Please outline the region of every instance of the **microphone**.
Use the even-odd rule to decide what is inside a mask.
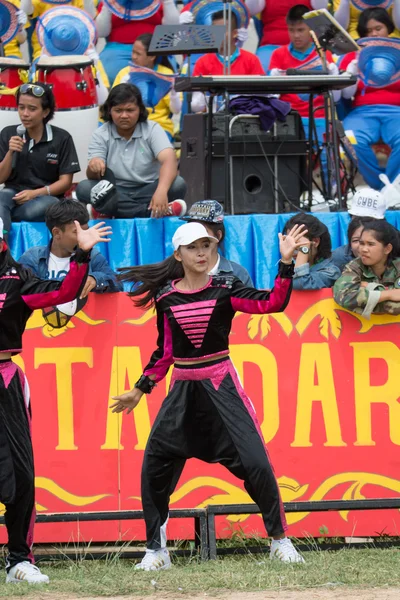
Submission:
[[[17,126],[16,134],[22,139],[26,131],[26,127],[21,124]],[[12,159],[12,170],[16,169],[18,157],[19,153],[18,153],[14,151]]]

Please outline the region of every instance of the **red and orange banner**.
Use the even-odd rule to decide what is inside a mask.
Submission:
[[[369,321],[334,304],[330,289],[319,292],[295,292],[285,313],[262,316],[235,315],[231,337],[231,356],[257,412],[275,469],[284,501],[389,497],[400,495],[400,380],[399,317],[373,315]],[[153,421],[167,390],[168,381],[161,382],[149,397],[145,397],[130,416],[114,415],[109,409],[111,397],[132,388],[154,348],[157,336],[154,313],[137,310],[124,294],[97,296],[92,294],[86,308],[62,330],[50,330],[38,310],[29,321],[24,340],[24,355],[14,358],[27,374],[31,386],[38,511],[58,512],[141,509],[140,473],[145,445]],[[400,524],[399,511],[288,514],[291,535],[297,536],[326,534],[336,536],[398,535]],[[241,483],[222,467],[190,460],[171,499],[171,508],[203,507],[213,503],[245,503],[250,501]],[[72,524],[43,524],[36,527],[36,542],[143,540],[145,535],[142,521]],[[261,517],[244,515],[218,520],[219,536],[229,536],[231,530],[239,526],[247,532],[264,535]],[[177,539],[193,537],[193,522],[174,520],[169,523],[168,536]]]

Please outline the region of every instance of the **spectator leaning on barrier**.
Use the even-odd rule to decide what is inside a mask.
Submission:
[[[60,280],[64,278],[69,270],[70,259],[76,249],[77,241],[77,229],[75,221],[79,223],[83,231],[88,229],[89,216],[85,206],[73,200],[66,199],[52,206],[46,211],[45,220],[52,237],[50,243],[45,246],[36,246],[26,251],[21,257],[19,262],[30,269],[33,273],[42,279],[49,279]],[[104,256],[96,248],[92,250],[87,281],[80,295],[80,299],[85,299],[91,290],[98,293],[123,291],[122,284],[117,281],[115,275]]]
[[[385,200],[383,196],[379,191],[369,188],[360,190],[356,192],[353,198],[351,207],[348,211],[352,218],[349,224],[347,233],[348,243],[335,249],[332,253],[332,262],[342,271],[346,264],[359,256],[359,242],[364,222],[376,219],[380,220],[385,218],[386,206]]]
[[[101,213],[119,218],[181,216],[186,213],[186,203],[182,200],[186,192],[186,182],[178,175],[177,160],[174,150],[163,128],[157,123],[148,120],[148,114],[138,88],[131,84],[120,84],[112,89],[102,109],[102,115],[105,123],[93,133],[89,148],[87,175],[88,179],[78,184],[76,192],[78,199],[86,204],[90,202]]]
[[[293,283],[293,289],[298,290],[315,290],[332,287],[334,283],[340,275],[340,271],[336,265],[332,262],[331,255],[331,239],[328,229],[325,224],[311,214],[305,213],[298,213],[289,219],[285,226],[285,233],[291,230],[295,224],[304,225],[308,231],[302,238],[302,245],[299,249],[296,256]]]
[[[209,235],[214,236],[218,241],[218,245],[214,246],[212,255],[213,261],[209,274],[213,276],[220,273],[224,275],[234,275],[247,287],[255,287],[247,270],[237,263],[230,261],[219,253],[217,249],[222,246],[225,235],[224,216],[223,206],[218,202],[214,200],[202,200],[193,204],[186,216],[181,218],[181,220],[200,223],[204,225]]]
[[[76,151],[71,135],[67,131],[49,124],[54,115],[55,107],[55,99],[51,88],[44,84],[23,84],[17,92],[16,99],[19,117],[22,123],[22,130],[18,131],[15,125],[4,127],[0,135],[0,182],[6,185],[0,192],[0,216],[3,220],[5,229],[9,232],[12,221],[43,221],[46,209],[58,201],[71,186],[74,173],[79,172],[80,168]]]
[[[334,286],[334,299],[342,307],[368,318],[374,313],[395,315],[400,313],[400,252],[398,231],[384,220],[375,220],[364,224],[360,240],[359,257],[348,264],[345,268],[342,275],[336,282]]]

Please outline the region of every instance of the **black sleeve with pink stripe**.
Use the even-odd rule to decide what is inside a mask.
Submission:
[[[281,312],[285,309],[289,301],[292,289],[292,281],[294,270],[293,264],[289,265],[280,262],[278,274],[275,280],[274,288],[270,291],[257,290],[245,287],[240,281],[236,279],[232,287],[231,294],[231,304],[234,311],[252,314],[263,314]]]
[[[34,275],[29,269],[21,268],[19,272],[22,284],[21,291],[21,296],[26,305],[32,310],[54,306],[71,301],[78,297],[85,283],[88,272],[88,264],[90,257],[90,253],[78,252],[71,259],[69,272],[62,281],[47,280],[43,280]]]
[[[166,375],[170,367],[173,363],[172,339],[172,335],[169,323],[166,314],[162,310],[158,303],[156,304],[158,337],[157,342],[157,348],[152,355],[149,362],[145,368],[143,374],[147,376],[153,376],[152,379],[156,382],[161,381]]]

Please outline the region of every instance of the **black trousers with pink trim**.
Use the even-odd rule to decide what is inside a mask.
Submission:
[[[283,533],[287,528],[278,486],[259,428],[253,409],[242,388],[230,360],[225,359],[203,368],[175,368],[169,394],[164,401],[151,431],[146,448],[142,470],[142,497],[148,549],[159,549],[162,545],[160,529],[168,518],[169,500],[177,484],[187,459],[193,457],[209,463],[219,463],[244,482],[245,488],[252,499],[260,508],[268,535],[277,536]]]
[[[30,430],[30,408],[27,404],[24,391],[24,375],[11,361],[0,361],[0,501],[6,506],[5,520],[8,536],[8,555],[6,565],[7,570],[19,562],[26,561],[34,562],[31,552],[34,516],[34,467],[32,446]]]

